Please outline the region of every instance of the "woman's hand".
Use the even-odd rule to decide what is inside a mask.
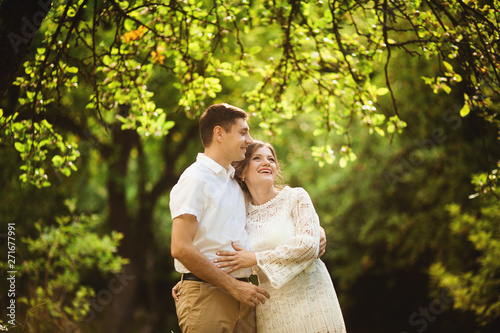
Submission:
[[[325,254],[326,250],[326,244],[327,242],[326,237],[326,233],[323,227],[320,227],[320,240],[319,249],[318,258],[320,258]]]
[[[257,264],[256,257],[255,253],[251,252],[232,243],[232,245],[236,252],[230,251],[221,251],[216,253],[220,258],[214,260],[214,263],[217,263],[217,267],[222,268],[234,266],[226,272],[231,273],[239,269],[244,268],[251,267]]]

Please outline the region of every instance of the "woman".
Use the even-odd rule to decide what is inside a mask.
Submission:
[[[271,296],[267,302],[256,307],[257,323],[257,333],[298,332],[346,332],[345,326],[340,307],[330,276],[324,263],[317,258],[320,235],[319,220],[308,193],[303,188],[291,188],[286,186],[281,190],[275,186],[277,177],[282,177],[274,148],[269,143],[255,142],[247,148],[245,160],[235,163],[236,177],[248,197],[247,212],[247,229],[250,239],[250,251],[233,245],[236,251],[218,252],[220,258],[215,260],[219,268],[231,267],[227,273],[249,266],[259,279],[259,286],[268,291]]]

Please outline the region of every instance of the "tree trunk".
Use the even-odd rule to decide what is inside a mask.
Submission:
[[[117,124],[111,127],[112,142],[111,146],[113,150],[107,157],[108,171],[108,180],[107,184],[110,227],[114,230],[122,233],[124,237],[119,248],[119,254],[130,260],[130,264],[124,267],[122,275],[126,278],[127,286],[114,295],[112,301],[103,312],[104,325],[103,331],[111,333],[128,332],[133,328],[139,328],[141,332],[153,332],[164,323],[160,320],[164,314],[158,311],[165,311],[165,298],[171,294],[158,296],[158,286],[155,279],[159,268],[157,264],[158,256],[152,225],[154,208],[162,195],[175,184],[179,176],[174,166],[198,131],[198,125],[196,121],[188,125],[183,135],[187,138],[175,146],[170,140],[171,134],[166,139],[165,146],[168,151],[164,152],[165,168],[163,175],[150,192],[145,189],[148,177],[144,154],[138,134],[134,131],[124,130]],[[130,178],[128,165],[130,161],[130,153],[132,149],[138,149],[139,169],[138,183],[131,184],[126,182]],[[138,194],[138,210],[136,216],[129,211],[126,194],[127,186],[137,186]],[[140,325],[132,324],[132,320],[135,310],[140,310]],[[128,106],[120,106],[118,112],[124,116],[128,113]]]
[[[3,96],[14,79],[18,68],[22,62],[26,55],[33,39],[52,5],[52,0],[4,0],[0,7],[0,97]]]
[[[127,208],[126,191],[127,184],[126,184],[130,154],[134,144],[134,135],[138,135],[134,131],[128,130],[122,131],[119,125],[115,124],[111,129],[113,152],[110,154],[108,162],[108,183],[107,181],[109,215],[110,225],[112,229],[123,234],[124,238],[122,240],[118,251],[121,256],[129,259],[130,263],[124,267],[124,274],[129,277],[127,285],[118,293],[114,294],[111,304],[106,308],[105,315],[104,331],[111,333],[128,331],[126,328],[132,316],[133,307],[136,298],[140,277],[140,265],[137,264],[139,253],[143,249],[138,249],[131,231],[131,219]]]

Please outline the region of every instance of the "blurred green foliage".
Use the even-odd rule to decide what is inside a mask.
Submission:
[[[21,317],[17,319],[20,325],[31,332],[63,331],[74,330],[88,315],[91,300],[96,297],[95,291],[88,285],[84,284],[91,274],[99,273],[101,277],[105,277],[112,273],[119,273],[128,260],[117,256],[118,245],[122,235],[114,231],[109,235],[101,235],[96,232],[100,223],[99,218],[95,215],[72,215],[54,218],[57,224],[43,227],[41,221],[33,224],[38,233],[33,237],[21,237],[17,239],[18,243],[16,256],[23,261],[18,263],[15,269],[5,267],[2,261],[2,268],[6,271],[17,271],[16,278],[28,282],[21,288],[24,292],[17,297],[18,309],[26,309],[26,318]],[[74,213],[74,203],[68,202],[70,212]]]
[[[437,262],[430,267],[430,275],[436,279],[438,285],[449,290],[454,299],[454,307],[463,311],[473,311],[482,325],[486,324],[497,319],[500,315],[500,302],[498,295],[500,288],[500,265],[498,261],[500,253],[500,227],[498,223],[500,219],[500,211],[498,201],[498,189],[495,194],[484,195],[480,197],[481,207],[479,211],[471,213],[464,213],[458,204],[450,204],[447,208],[452,219],[449,228],[452,235],[465,236],[473,246],[477,253],[472,266],[454,263],[450,268],[448,263]]]

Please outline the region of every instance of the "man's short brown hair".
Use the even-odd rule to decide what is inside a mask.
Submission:
[[[199,124],[200,136],[204,147],[206,148],[211,145],[213,137],[213,129],[218,126],[222,127],[226,132],[230,132],[232,126],[238,118],[248,119],[248,115],[246,112],[239,108],[226,103],[219,104],[215,104],[208,107],[201,116]]]

